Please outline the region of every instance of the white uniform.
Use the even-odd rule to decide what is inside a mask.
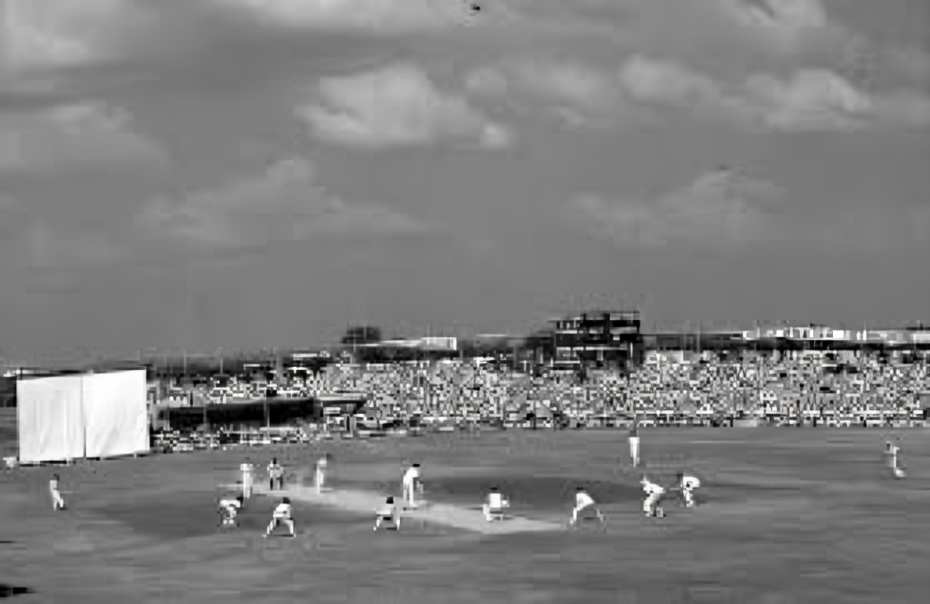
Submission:
[[[253,482],[253,465],[247,462],[244,462],[239,466],[242,474],[242,495],[244,499],[248,499],[251,497]]]
[[[632,430],[628,438],[630,458],[633,466],[635,467],[639,465],[640,449],[640,438],[638,435],[638,431]]]
[[[318,494],[322,492],[325,482],[325,477],[328,464],[327,458],[325,456],[318,459],[316,463],[315,471],[314,484]]]
[[[659,485],[643,479],[642,484],[643,490],[647,496],[643,502],[643,512],[648,516],[653,516],[661,513],[658,511],[661,509],[658,504],[665,493],[665,489]]]
[[[223,516],[221,525],[225,526],[235,526],[238,512],[241,507],[241,502],[237,499],[226,498],[219,501],[219,508]]]
[[[575,505],[572,511],[572,515],[569,524],[572,525],[576,524],[580,514],[585,510],[590,508],[595,512],[599,520],[603,521],[603,517],[597,508],[594,499],[585,491],[577,491],[575,497]]]
[[[509,501],[503,497],[502,493],[496,491],[492,491],[488,493],[486,502],[482,505],[482,510],[487,521],[491,521],[495,515],[501,515],[505,509],[509,508]]]
[[[416,493],[420,479],[420,469],[412,466],[406,470],[402,480],[402,497],[405,504],[410,507],[416,507]]]
[[[284,524],[289,530],[290,536],[295,536],[295,527],[292,515],[292,506],[288,503],[282,503],[284,502],[278,504],[274,510],[272,519],[267,528],[265,536],[270,535],[279,524]]]
[[[49,489],[53,504],[53,510],[56,511],[65,509],[65,504],[59,489],[59,482],[57,478],[52,478],[49,483]]]
[[[377,531],[385,521],[392,522],[397,530],[399,531],[400,521],[400,516],[397,510],[397,506],[394,502],[389,503],[386,501],[381,507],[376,510],[376,520],[372,531]]]
[[[898,465],[898,456],[901,448],[894,444],[889,443],[889,445],[886,450],[886,454],[888,455],[889,465],[895,477],[900,478],[904,477],[904,472]]]
[[[686,507],[693,507],[695,504],[693,491],[701,486],[701,482],[697,477],[689,475],[684,475],[681,480],[679,487],[680,487],[685,504]]]

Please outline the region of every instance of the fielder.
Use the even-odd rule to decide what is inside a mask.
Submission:
[[[329,453],[326,453],[318,459],[316,463],[315,469],[314,484],[317,494],[321,494],[324,487],[328,462],[331,457]]]
[[[289,532],[289,537],[293,538],[296,537],[295,524],[293,520],[292,508],[289,497],[284,497],[274,510],[272,519],[267,528],[264,537],[269,537],[278,526],[282,524],[288,528]]]
[[[60,476],[55,472],[49,482],[49,489],[53,505],[53,511],[57,511],[66,509],[65,503],[60,492]]]
[[[278,462],[275,456],[268,465],[267,469],[269,480],[269,490],[274,490],[275,486],[275,482],[277,482],[279,491],[284,489],[284,468]]]
[[[400,523],[400,515],[394,500],[394,496],[387,496],[383,505],[376,510],[376,518],[373,530],[376,533],[385,521],[390,522],[394,525],[395,530],[399,531]]]
[[[690,508],[695,506],[694,491],[701,486],[701,481],[696,477],[691,475],[687,475],[682,472],[677,472],[677,489],[680,490],[685,507]]]
[[[581,514],[587,510],[593,511],[602,525],[606,522],[595,501],[586,491],[582,486],[576,487],[575,503],[569,523],[569,526],[575,526]]]
[[[239,495],[234,498],[225,498],[220,500],[218,504],[219,508],[219,512],[221,519],[221,527],[238,527],[237,519],[238,513],[242,506],[243,496]]]
[[[240,470],[242,474],[242,496],[244,500],[250,499],[252,493],[253,481],[253,466],[250,462],[249,458],[246,458],[244,462],[240,466]]]
[[[661,485],[651,482],[644,474],[640,482],[647,496],[643,502],[643,512],[648,517],[654,517],[661,518],[665,516],[664,509],[661,507],[660,502],[666,491]]]
[[[405,472],[402,479],[402,497],[405,508],[417,508],[417,503],[416,496],[418,492],[422,492],[423,488],[419,463],[413,463]]]
[[[630,430],[628,438],[629,450],[630,458],[633,466],[638,467],[640,459],[640,438],[638,434],[638,427],[635,421]]]
[[[900,452],[900,447],[891,441],[886,441],[885,454],[887,457],[890,470],[891,469],[892,473],[895,478],[905,478],[905,472],[898,466],[898,459]]]
[[[502,518],[505,510],[510,508],[509,500],[504,497],[497,487],[491,487],[485,502],[482,506],[483,513],[487,521],[490,522],[496,517]]]

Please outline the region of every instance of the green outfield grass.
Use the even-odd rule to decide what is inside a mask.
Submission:
[[[930,431],[899,431],[908,480],[891,480],[881,462],[885,431],[785,429],[674,429],[643,431],[643,454],[649,476],[669,482],[678,468],[694,471],[704,480],[699,509],[687,510],[669,502],[665,521],[647,520],[640,515],[639,473],[628,467],[623,432],[519,432],[439,435],[420,438],[329,442],[300,447],[209,452],[106,461],[56,468],[27,468],[0,474],[0,584],[31,588],[34,593],[15,596],[10,602],[404,602],[408,604],[475,602],[762,602],[926,602],[930,553]],[[238,465],[246,455],[261,468],[276,454],[288,469],[309,477],[313,461],[325,450],[333,452],[332,485],[396,493],[405,463],[422,463],[428,499],[477,507],[488,486],[501,486],[521,516],[565,523],[576,484],[586,485],[608,515],[608,527],[488,537],[448,527],[409,523],[402,532],[371,533],[372,517],[297,504],[298,539],[261,539],[275,500],[257,496],[244,512],[240,530],[224,533],[216,529],[215,497],[227,492],[217,486],[236,481]],[[59,471],[70,510],[52,513],[46,485],[51,472]]]

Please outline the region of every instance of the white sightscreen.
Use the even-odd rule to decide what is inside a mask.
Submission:
[[[83,382],[83,402],[86,457],[106,457],[145,452],[149,451],[149,420],[147,408],[147,392],[146,373],[144,369],[85,375]]]
[[[84,428],[82,404],[82,376],[70,376],[60,376],[18,380],[17,385],[17,407],[19,458],[22,463],[59,461],[84,457]]]

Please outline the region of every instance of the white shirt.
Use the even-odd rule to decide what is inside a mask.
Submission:
[[[420,478],[420,472],[418,468],[410,467],[406,471],[403,477],[403,484],[413,484],[414,481]]]
[[[699,488],[701,484],[700,480],[696,477],[688,475],[682,477],[680,485],[682,489],[694,489]]]
[[[283,467],[279,464],[269,463],[267,470],[270,477],[276,478],[280,477],[283,473]]]
[[[318,470],[325,470],[328,464],[327,460],[325,457],[321,458],[316,462],[316,466]]]
[[[503,506],[503,495],[499,492],[490,492],[488,495],[488,503],[489,507],[494,508],[499,508]]]
[[[58,491],[59,489],[59,480],[52,478],[49,483],[49,487],[51,491]]]
[[[281,503],[276,506],[273,513],[273,517],[277,517],[290,518],[292,513],[292,505],[285,503]]]
[[[240,470],[241,470],[243,474],[247,474],[251,473],[253,469],[253,465],[249,463],[242,463],[240,466]]]
[[[576,501],[576,507],[581,508],[591,505],[595,504],[594,500],[586,491],[580,491],[582,492],[577,492],[575,497]]]
[[[660,495],[665,493],[665,489],[659,485],[648,481],[643,484],[643,491],[648,495]]]
[[[219,501],[219,507],[230,509],[235,509],[237,510],[241,508],[241,503],[236,499],[224,499]]]

